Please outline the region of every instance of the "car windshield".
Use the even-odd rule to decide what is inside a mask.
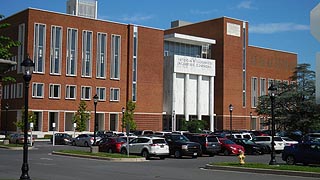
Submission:
[[[252,141],[247,139],[243,139],[242,141],[244,144],[248,144],[251,145],[256,144]]]
[[[286,137],[282,137],[283,140],[288,141],[295,141],[290,138]]]
[[[182,135],[173,135],[172,138],[174,141],[186,142],[190,140],[189,139]]]
[[[234,142],[228,139],[224,140],[221,141],[225,144],[236,144]]]
[[[153,144],[164,144],[167,142],[163,139],[153,139]]]

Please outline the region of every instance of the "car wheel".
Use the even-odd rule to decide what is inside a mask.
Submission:
[[[109,153],[113,153],[113,151],[110,147],[107,151]]]
[[[87,141],[86,143],[85,141],[84,146],[89,147],[89,145]]]
[[[160,156],[159,158],[162,160],[166,159],[165,158],[165,156]]]
[[[142,156],[145,157],[146,160],[150,159],[150,156],[148,151],[147,150],[143,150],[142,152]]]
[[[72,141],[72,146],[76,146],[76,145],[75,141]]]
[[[192,156],[193,159],[196,159],[198,157],[196,156]]]
[[[123,154],[127,154],[127,150],[124,148],[122,149],[121,149],[120,153]]]
[[[294,165],[295,164],[295,160],[294,156],[290,155],[286,158],[286,163],[289,165]]]
[[[177,158],[181,158],[181,152],[178,150],[176,150],[174,154],[174,157]]]
[[[209,153],[209,156],[212,157],[216,154],[213,153]]]
[[[226,156],[228,156],[230,154],[228,150],[226,150],[228,149],[224,150],[223,154]]]

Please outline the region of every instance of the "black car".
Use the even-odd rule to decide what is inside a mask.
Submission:
[[[66,145],[71,143],[72,137],[72,136],[66,133],[55,133],[55,144],[61,144]],[[51,140],[50,138],[51,143],[53,143],[53,139],[51,136]]]
[[[205,134],[185,134],[185,135],[190,141],[199,143],[201,146],[201,154],[198,156],[200,156],[203,154],[207,154],[210,156],[214,156],[214,155],[219,153],[221,149],[221,146],[217,137],[213,135]]]
[[[297,163],[301,163],[305,165],[312,164],[320,164],[320,143],[316,142],[306,142],[308,143],[304,143],[294,144],[290,146],[285,146],[285,147],[282,153],[282,159],[284,162],[285,160],[287,164],[292,165],[293,165]]]
[[[195,142],[191,142],[186,136],[179,134],[165,134],[164,137],[166,140],[169,146],[169,149],[170,155],[174,155],[175,158],[180,158],[183,156],[190,156],[193,158],[197,158],[197,156],[201,154],[201,146],[200,144]]]
[[[262,144],[258,144],[253,141],[252,141],[248,139],[242,139],[238,138],[240,139],[232,139],[232,141],[239,145],[243,146],[245,150],[246,154],[254,154],[254,155],[270,153],[270,150],[269,146]]]

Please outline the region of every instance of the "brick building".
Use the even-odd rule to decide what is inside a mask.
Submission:
[[[223,17],[206,21],[195,23],[188,23],[181,21],[174,21],[171,28],[165,31],[165,36],[169,34],[178,33],[205,38],[215,39],[216,43],[210,50],[211,58],[215,60],[216,64],[216,74],[214,82],[214,97],[215,129],[230,129],[230,118],[229,105],[233,104],[232,119],[232,129],[263,129],[263,118],[256,115],[255,111],[258,101],[258,97],[268,93],[268,88],[272,83],[281,81],[290,83],[290,78],[297,64],[297,54],[293,53],[252,46],[248,45],[248,22],[231,18]],[[186,118],[182,116],[180,119]]]

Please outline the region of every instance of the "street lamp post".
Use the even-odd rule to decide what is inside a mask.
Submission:
[[[274,110],[275,94],[277,89],[272,83],[271,86],[267,89],[269,90],[269,94],[271,101],[271,112],[272,120],[271,127],[272,125],[271,130],[271,159],[269,163],[269,165],[276,165],[277,163],[276,164],[275,153],[275,147],[274,149],[275,144],[274,140],[275,132],[275,123]]]
[[[31,180],[28,174],[29,169],[28,162],[28,143],[27,145],[28,137],[28,96],[29,84],[32,77],[32,73],[35,65],[28,55],[28,56],[21,64],[22,67],[24,71],[22,72],[24,73],[23,78],[25,82],[25,101],[24,120],[24,137],[23,156],[23,162],[21,170],[22,170],[22,173],[20,177],[20,180]]]
[[[230,119],[230,136],[232,139],[232,117],[233,105],[231,104],[229,105]]]
[[[124,117],[125,109],[126,108],[122,107],[122,134],[124,131]]]
[[[250,114],[250,125],[251,123],[252,124],[252,118],[253,115],[251,111]],[[252,127],[253,126],[251,124],[251,127],[252,129]],[[256,129],[256,127],[253,128]]]
[[[97,124],[97,118],[96,107],[98,102],[98,98],[99,98],[97,94],[95,94],[94,98],[93,96],[94,102],[94,117],[95,115],[94,122],[94,141],[93,145],[96,145],[96,138]]]
[[[6,114],[5,125],[5,137],[7,137],[7,128],[8,116],[8,112],[9,106],[7,102],[5,105]]]

